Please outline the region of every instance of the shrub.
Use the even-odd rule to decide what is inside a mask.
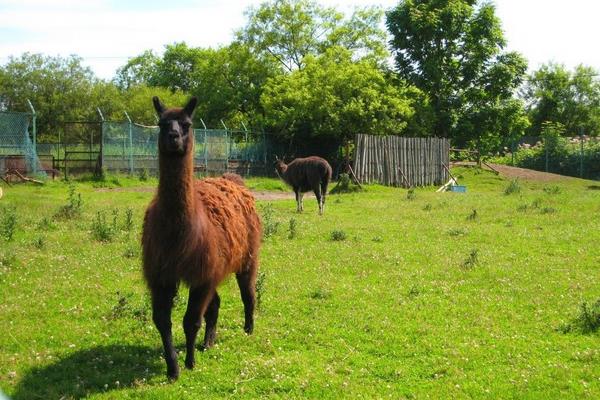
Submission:
[[[347,237],[345,232],[342,230],[335,230],[331,232],[331,240],[336,241],[344,241],[346,238]]]
[[[479,264],[478,254],[478,250],[477,249],[473,249],[470,253],[468,257],[462,264],[463,268],[467,269],[471,269]]]
[[[345,173],[339,174],[338,184],[332,189],[330,191],[331,194],[340,193],[351,193],[361,191],[361,187],[353,183],[351,179],[349,174]]]
[[[72,219],[80,216],[83,204],[81,194],[77,192],[74,184],[70,184],[68,194],[67,204],[62,206],[58,211],[56,215],[59,218],[68,219]]]
[[[586,302],[583,302],[580,307],[579,315],[574,318],[571,322],[566,324],[559,328],[563,333],[574,332],[578,332],[584,334],[588,334],[596,332],[600,329],[600,298],[596,302],[590,305]]]
[[[521,186],[518,180],[519,179],[513,179],[505,189],[504,192],[505,195],[508,195],[517,193],[517,194],[521,192]]]
[[[411,189],[408,189],[406,197],[407,200],[413,200],[417,197],[416,196],[415,192],[413,188],[409,188]]]
[[[2,208],[2,213],[0,219],[0,235],[7,241],[12,241],[17,225],[17,216],[16,209],[13,207]]]
[[[104,211],[98,211],[96,215],[96,219],[93,221],[91,229],[92,229],[92,235],[97,241],[106,242],[110,242],[114,237],[116,232],[114,228],[114,224],[112,225],[107,222],[106,215]]]
[[[297,222],[295,218],[291,218],[289,221],[289,233],[288,238],[291,239],[295,238],[297,234]]]
[[[261,212],[263,231],[263,237],[268,238],[276,234],[280,223],[274,219],[274,209],[272,203],[268,203],[268,204],[261,206]]]

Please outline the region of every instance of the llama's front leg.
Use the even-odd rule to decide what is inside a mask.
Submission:
[[[185,366],[189,369],[193,369],[195,362],[195,345],[198,331],[201,326],[201,320],[206,310],[209,301],[212,299],[214,291],[210,286],[206,285],[200,287],[190,288],[187,309],[183,321],[183,326],[186,338],[186,351]]]
[[[177,290],[176,284],[154,287],[151,291],[153,315],[153,320],[161,336],[164,351],[164,355],[167,366],[167,377],[171,380],[176,380],[179,375],[179,368],[177,364],[177,354],[173,346],[172,335],[171,311],[173,306],[173,299]]]
[[[253,260],[252,261],[249,269],[240,273],[236,274],[236,276],[241,296],[244,306],[245,322],[244,327],[244,331],[249,334],[253,333],[254,321],[255,297],[255,290],[257,271],[257,261]]]

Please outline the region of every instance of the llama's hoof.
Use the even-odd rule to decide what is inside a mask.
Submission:
[[[167,377],[170,382],[173,382],[177,380],[179,376],[179,367],[177,366],[176,365],[173,369],[169,368],[167,371]]]
[[[185,362],[185,367],[190,370],[194,369],[195,365],[195,360],[191,359],[186,359]]]
[[[200,349],[200,351],[204,352],[208,350],[213,347],[214,347],[214,341],[206,341],[208,342],[204,342]]]
[[[244,327],[244,329],[245,333],[249,335],[253,333],[253,323],[252,325],[248,325]]]

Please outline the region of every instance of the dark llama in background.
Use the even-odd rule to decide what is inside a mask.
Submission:
[[[288,164],[277,158],[275,163],[276,171],[281,178],[289,185],[293,188],[296,196],[297,206],[297,212],[303,211],[303,193],[310,191],[314,192],[319,205],[319,214],[323,215],[327,188],[332,176],[332,169],[329,163],[325,159],[315,156],[303,158],[297,158]]]
[[[185,367],[192,369],[195,363],[194,353],[197,334],[203,317],[206,323],[203,349],[210,348],[214,344],[220,300],[217,290],[219,284],[228,274],[235,273],[240,290],[245,312],[245,332],[252,333],[254,324],[255,288],[258,265],[258,253],[261,240],[261,227],[253,196],[246,188],[239,176],[229,175],[224,178],[209,178],[199,181],[194,178],[194,141],[191,116],[198,101],[194,96],[184,108],[166,108],[156,96],[152,101],[159,116],[159,183],[157,192],[146,212],[142,237],[143,257],[143,271],[152,299],[153,320],[161,336],[167,368],[167,377],[173,380],[179,376],[179,369],[171,331],[171,311],[179,282],[183,280],[189,287],[189,297],[183,323],[186,340]]]

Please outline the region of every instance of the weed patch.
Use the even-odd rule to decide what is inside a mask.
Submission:
[[[560,327],[559,330],[564,333],[576,332],[584,334],[596,333],[600,328],[600,298],[590,305],[586,302],[583,302],[580,307],[579,314],[570,322]]]
[[[504,190],[504,194],[507,195],[516,194],[520,193],[522,189],[520,183],[518,179],[513,179],[509,184]]]
[[[7,241],[12,241],[17,225],[17,215],[16,208],[12,207],[8,207],[1,210],[0,221],[0,235]]]
[[[332,230],[330,237],[332,241],[342,241],[346,240],[347,236],[345,232],[342,230],[334,230],[333,232]]]

